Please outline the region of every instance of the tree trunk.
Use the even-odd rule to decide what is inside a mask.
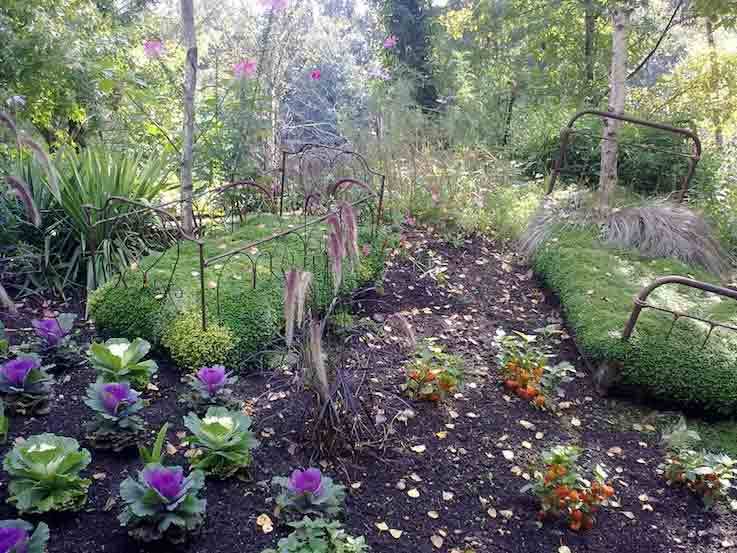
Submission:
[[[195,98],[198,56],[195,30],[193,0],[181,0],[181,12],[183,31],[184,45],[186,49],[184,89],[184,108],[183,141],[180,179],[181,217],[183,229],[188,233],[193,232],[194,220],[192,206],[193,184],[192,168],[193,164],[193,142],[195,126]]]
[[[707,18],[706,23],[706,31],[709,50],[711,77],[711,85],[712,93],[718,93],[720,81],[720,72],[718,54],[714,34],[713,26],[711,20]],[[715,98],[711,102],[715,108],[712,112],[711,117],[714,128],[715,141],[718,148],[721,152],[724,146],[724,142],[721,113],[718,107],[719,101]]]
[[[513,81],[510,93],[510,97],[508,102],[505,123],[502,145],[505,146],[508,144],[510,137],[514,106],[517,99],[518,91],[518,83],[515,81]]]
[[[612,10],[613,32],[612,61],[610,75],[608,111],[619,115],[623,114],[626,96],[626,73],[628,42],[628,31],[630,11],[619,7]],[[599,209],[601,213],[608,211],[617,182],[618,143],[618,136],[621,122],[613,119],[604,119],[604,126],[602,134],[601,157],[601,165],[599,185]]]
[[[584,46],[585,70],[585,87],[587,96],[591,96],[594,78],[594,59],[593,52],[595,28],[595,14],[593,0],[584,0],[585,23]]]

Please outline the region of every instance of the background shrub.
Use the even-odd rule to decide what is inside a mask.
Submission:
[[[171,324],[163,336],[162,342],[176,364],[182,369],[195,370],[204,366],[209,366],[218,364],[226,366],[233,362],[233,357],[236,346],[236,336],[230,329],[214,321],[208,321],[207,330],[202,331],[201,314],[197,311],[189,311],[178,316]]]
[[[130,340],[137,338],[142,338],[150,342],[154,346],[159,345],[166,326],[173,316],[173,308],[163,300],[156,298],[156,292],[150,288],[142,286],[140,282],[130,283],[126,286],[113,280],[91,294],[88,304],[90,315],[93,320],[100,335],[106,338],[126,338]]]

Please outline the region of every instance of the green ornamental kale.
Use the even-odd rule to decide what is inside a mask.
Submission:
[[[202,526],[206,509],[206,500],[198,497],[199,492],[203,490],[205,483],[203,471],[194,470],[185,479],[182,467],[165,467],[158,463],[151,463],[138,473],[138,479],[130,477],[121,483],[120,494],[125,505],[118,518],[122,525],[128,527],[129,534],[136,539],[143,541],[153,541],[165,539],[174,543],[183,543],[189,534]]]
[[[86,501],[90,480],[79,477],[79,473],[90,464],[91,458],[89,451],[85,449],[80,449],[77,441],[71,438],[46,433],[33,436],[22,442],[16,444],[4,458],[3,467],[10,477],[8,502],[14,504],[21,513],[44,513],[50,511],[79,510]]]
[[[261,553],[361,553],[368,552],[369,548],[363,537],[353,537],[347,534],[340,523],[336,521],[331,522],[321,518],[313,520],[305,516],[302,521],[289,523],[295,530],[286,538],[280,539],[277,545],[277,549],[267,549]]]
[[[106,341],[104,344],[94,343],[90,346],[89,356],[93,367],[104,382],[123,382],[128,381],[140,388],[145,387],[158,369],[156,362],[152,360],[142,361],[151,349],[150,343],[137,337],[133,342],[123,339],[115,338]]]
[[[305,470],[295,470],[289,478],[279,477],[272,478],[272,485],[280,487],[280,492],[276,500],[281,512],[335,516],[340,513],[345,497],[345,488],[340,485],[336,485],[331,478],[322,475],[321,471],[316,468],[309,468]]]
[[[192,413],[184,417],[184,424],[193,434],[186,439],[190,445],[201,450],[201,454],[191,458],[191,467],[203,470],[206,474],[224,478],[228,477],[251,465],[252,459],[251,451],[257,447],[259,443],[251,430],[251,418],[239,412],[231,411],[223,407],[210,407],[207,411],[205,417],[201,418]]]

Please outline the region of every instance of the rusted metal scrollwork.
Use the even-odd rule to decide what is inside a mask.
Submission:
[[[737,332],[737,326],[704,318],[654,305],[647,303],[647,299],[654,290],[664,285],[671,284],[681,285],[737,300],[737,290],[732,289],[680,276],[666,276],[657,279],[652,283],[641,290],[634,300],[634,306],[623,332],[623,340],[628,341],[632,334],[643,309],[650,309],[671,314],[673,318],[673,322],[667,336],[669,337],[675,325],[680,318],[687,318],[701,322],[709,326],[709,330],[701,347],[705,346],[715,328],[721,328]]]
[[[697,134],[689,129],[681,128],[662,123],[653,122],[627,115],[619,115],[614,113],[594,110],[585,110],[575,114],[561,132],[560,137],[560,145],[558,157],[554,161],[553,168],[547,189],[546,196],[551,194],[563,167],[565,163],[566,152],[572,135],[577,134],[586,134],[575,130],[574,126],[577,120],[588,115],[630,123],[636,125],[660,130],[685,137],[693,142],[692,152],[688,154],[681,152],[664,150],[652,147],[647,148],[653,151],[662,151],[674,155],[688,158],[688,170],[682,182],[676,198],[679,203],[685,199],[689,185],[702,154],[702,146]],[[602,141],[604,137],[595,137]]]

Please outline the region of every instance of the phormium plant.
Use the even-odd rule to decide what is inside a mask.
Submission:
[[[40,521],[34,531],[33,525],[23,520],[16,519],[14,520],[0,520],[0,553],[44,553],[49,539],[49,527],[44,523]]]
[[[136,445],[143,429],[143,420],[137,413],[141,411],[144,405],[139,393],[132,389],[129,383],[107,383],[99,379],[94,383],[89,385],[84,403],[95,412],[95,418],[86,425],[88,433],[87,437],[95,447],[120,451],[128,447]]]
[[[182,467],[166,467],[157,463],[151,463],[138,473],[138,478],[128,477],[121,484],[120,493],[124,506],[118,518],[122,525],[128,527],[128,533],[134,538],[145,542],[165,539],[174,543],[183,543],[189,534],[199,529],[203,525],[206,506],[206,500],[199,497],[199,493],[204,489],[205,479],[202,471],[194,470],[185,479]]]
[[[464,367],[463,360],[458,356],[445,353],[442,348],[427,340],[419,345],[416,357],[406,365],[407,379],[403,386],[406,393],[411,399],[420,399],[432,401],[440,401],[457,392],[462,384]]]
[[[184,418],[184,423],[193,435],[186,437],[186,442],[199,451],[192,457],[190,462],[193,468],[201,469],[207,474],[222,478],[228,477],[249,466],[252,461],[252,452],[259,444],[251,430],[251,419],[242,413],[229,410],[223,407],[210,407],[202,419],[192,412]]]
[[[310,468],[303,470],[295,470],[289,478],[281,477],[272,478],[272,485],[278,487],[279,491],[276,502],[280,513],[293,513],[335,516],[339,514],[342,508],[346,493],[343,486],[335,484],[332,479],[323,475],[318,468]]]
[[[681,419],[674,429],[663,437],[667,450],[665,462],[661,467],[663,473],[669,484],[680,484],[685,486],[700,497],[707,509],[711,508],[714,504],[728,498],[733,480],[737,479],[737,461],[726,454],[718,454],[695,450],[691,447],[701,439],[698,433],[687,428],[685,420]]]
[[[90,452],[85,449],[80,449],[77,441],[71,438],[45,433],[32,436],[24,441],[17,443],[4,459],[3,467],[10,477],[8,502],[14,505],[21,513],[42,513],[53,511],[79,510],[86,501],[90,480],[81,477],[80,472],[88,466],[91,460]]]
[[[156,362],[152,360],[143,360],[150,350],[151,344],[145,340],[137,338],[131,342],[127,340],[114,338],[106,341],[104,344],[94,343],[90,346],[89,356],[93,367],[105,382],[130,382],[140,388],[144,388],[149,382],[158,369]]]
[[[48,401],[53,377],[46,372],[46,367],[41,367],[41,361],[38,355],[30,354],[7,361],[0,366],[0,392],[9,411],[19,414],[48,414],[49,410]]]
[[[301,521],[289,523],[295,530],[286,538],[278,540],[277,549],[266,549],[261,553],[313,553],[317,552],[334,553],[363,553],[369,551],[369,547],[365,542],[364,537],[354,537],[347,534],[338,521],[330,521],[320,518],[314,520],[305,516]]]
[[[583,477],[577,463],[581,452],[580,448],[573,446],[556,446],[542,454],[541,466],[536,470],[534,482],[524,487],[523,492],[531,490],[540,500],[541,509],[538,515],[541,520],[550,517],[565,517],[571,530],[577,531],[582,529],[587,530],[593,527],[596,513],[601,506],[607,505],[609,498],[614,495],[614,489],[606,482],[607,476],[602,467],[598,465],[593,470],[593,482]]]

